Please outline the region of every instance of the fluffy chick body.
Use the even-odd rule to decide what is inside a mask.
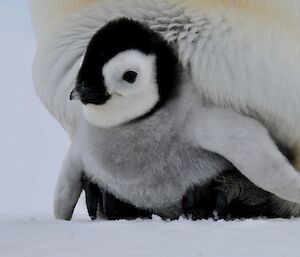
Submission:
[[[202,184],[211,179],[222,171],[232,167],[229,161],[218,155],[201,148],[188,132],[191,125],[190,119],[195,113],[200,111],[199,100],[192,92],[191,86],[185,84],[184,91],[159,110],[149,117],[111,128],[100,128],[92,125],[88,122],[82,122],[76,140],[80,148],[80,154],[84,169],[91,179],[122,199],[131,203],[138,207],[147,209],[168,217],[173,217],[181,213],[181,198],[189,187],[195,183]]]

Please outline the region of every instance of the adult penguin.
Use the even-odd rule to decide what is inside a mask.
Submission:
[[[50,112],[56,117],[72,138],[76,131],[80,112],[79,104],[66,101],[75,84],[75,80],[88,44],[93,35],[109,21],[121,17],[129,17],[147,24],[153,30],[161,33],[164,38],[176,48],[181,62],[190,73],[193,81],[206,98],[217,106],[228,107],[257,119],[266,126],[275,140],[293,150],[297,159],[298,140],[300,139],[298,97],[300,90],[298,83],[300,48],[298,44],[300,36],[299,21],[298,15],[300,4],[290,0],[284,2],[279,0],[247,1],[230,0],[200,1],[155,0],[95,1],[44,1],[30,0],[34,25],[36,29],[38,41],[38,50],[33,70],[34,80],[39,96]],[[258,173],[252,175],[251,180],[263,188],[273,185],[273,193],[277,193],[275,188],[283,182],[274,177],[269,179]],[[285,195],[279,194],[283,198],[291,200],[294,193],[287,190]]]

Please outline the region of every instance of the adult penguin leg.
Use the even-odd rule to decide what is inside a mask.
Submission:
[[[300,216],[300,205],[282,199],[273,194],[258,187],[238,171],[236,170],[228,170],[230,171],[225,171],[204,187],[201,185],[192,187],[183,198],[183,209],[186,216],[190,217],[194,220],[212,218],[216,220],[220,219],[231,220],[229,219],[252,218],[262,217],[275,218],[287,218]]]

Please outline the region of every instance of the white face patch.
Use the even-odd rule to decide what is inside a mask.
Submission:
[[[87,120],[92,124],[99,127],[112,127],[117,126],[139,117],[145,114],[151,110],[159,100],[158,87],[156,77],[156,63],[154,55],[146,55],[139,51],[135,50],[128,50],[118,54],[103,66],[102,72],[104,79],[105,86],[111,97],[105,104],[101,105],[88,104],[83,106],[83,113]]]

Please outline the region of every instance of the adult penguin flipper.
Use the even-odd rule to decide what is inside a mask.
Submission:
[[[267,130],[257,121],[234,112],[223,109],[213,108],[199,114],[192,126],[191,131],[192,138],[203,148],[221,155],[229,161],[246,177],[255,184],[263,189],[272,193],[285,200],[297,203],[300,203],[300,175],[283,155],[279,150],[269,135]]]

